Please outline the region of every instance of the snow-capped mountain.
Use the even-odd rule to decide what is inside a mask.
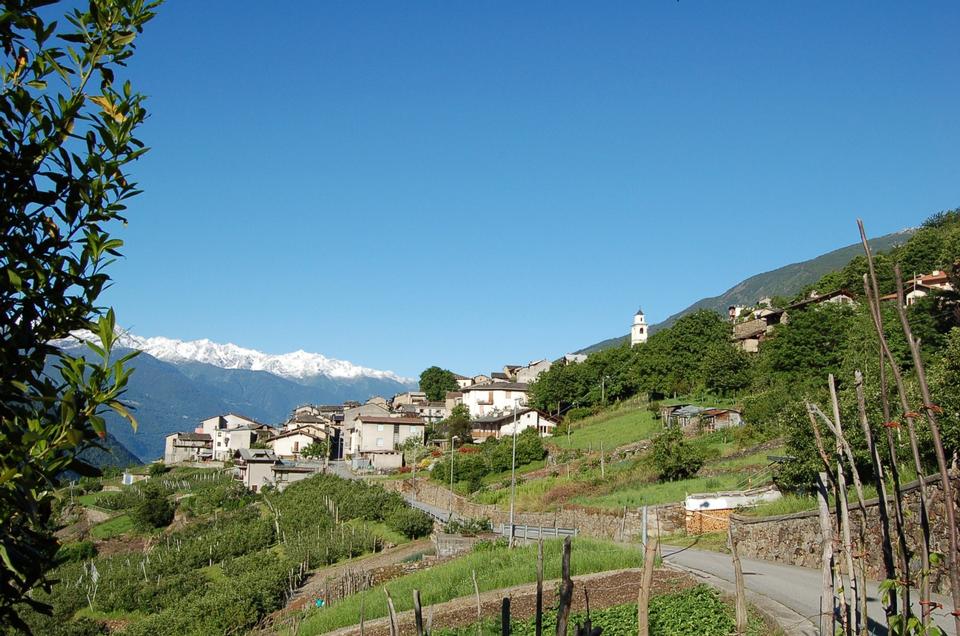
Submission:
[[[393,380],[402,384],[409,384],[414,381],[391,372],[360,366],[347,361],[327,357],[321,354],[301,350],[283,354],[269,354],[230,343],[222,344],[206,339],[187,341],[162,337],[143,337],[124,331],[117,342],[122,347],[140,350],[158,359],[176,364],[188,362],[198,362],[226,369],[242,369],[256,371],[265,371],[281,377],[297,380],[302,380],[321,375],[337,379],[377,378]],[[74,337],[80,339],[94,338],[92,334],[76,333]]]

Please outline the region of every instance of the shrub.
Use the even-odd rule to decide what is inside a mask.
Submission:
[[[462,520],[452,519],[444,525],[444,532],[451,534],[459,534],[467,536],[474,536],[478,534],[492,531],[491,521],[487,518],[479,518],[475,519],[464,519]]]
[[[90,541],[83,541],[79,542],[63,544],[57,552],[57,562],[78,561],[83,561],[91,559],[95,557],[97,553],[95,545]]]
[[[688,478],[697,473],[705,461],[701,450],[685,442],[682,431],[678,428],[670,428],[654,439],[652,451],[652,460],[661,480],[671,481]]]
[[[155,462],[150,464],[148,468],[148,474],[152,477],[157,477],[165,474],[168,470],[167,466],[162,462]]]
[[[433,529],[433,521],[427,514],[419,510],[411,508],[401,508],[394,511],[388,515],[385,521],[389,527],[403,534],[409,538],[413,539],[428,535]]]
[[[142,499],[131,512],[131,517],[137,527],[144,530],[168,526],[173,519],[175,507],[159,489],[145,487],[141,489]]]

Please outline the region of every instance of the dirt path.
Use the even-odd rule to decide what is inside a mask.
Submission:
[[[581,576],[574,578],[574,593],[573,612],[582,611],[584,607],[584,588],[589,592],[591,609],[599,609],[636,601],[642,571],[638,569],[627,569]],[[516,619],[526,619],[534,616],[536,600],[536,584],[524,585],[481,593],[482,617],[499,617],[502,599],[509,596],[511,600],[511,618]],[[424,620],[433,611],[432,625],[436,628],[469,625],[477,620],[476,598],[472,595],[424,608]],[[671,592],[692,587],[696,582],[691,576],[673,570],[657,569],[655,573],[653,590],[655,594]],[[389,621],[386,617],[364,622],[364,636],[389,636]],[[414,619],[412,610],[398,614],[399,634],[414,633]],[[544,608],[554,606],[559,580],[544,581]],[[360,634],[359,625],[328,632],[330,636],[353,636]]]
[[[294,594],[283,609],[277,611],[267,617],[265,624],[278,624],[291,615],[299,612],[324,595],[325,582],[339,577],[352,570],[368,570],[396,564],[411,556],[432,550],[432,542],[428,538],[415,541],[382,551],[382,552],[340,563],[313,572],[306,581]]]

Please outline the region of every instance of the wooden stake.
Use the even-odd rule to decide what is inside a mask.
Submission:
[[[538,543],[537,566],[536,605],[535,616],[535,636],[542,636],[543,610],[543,540],[542,533]]]
[[[475,593],[477,609],[477,635],[482,636],[482,628],[481,624],[482,616],[482,608],[480,594],[476,576],[475,570],[472,570],[472,579]]]
[[[510,598],[505,596],[502,600],[501,613],[501,636],[510,636],[511,630],[510,619],[511,621],[510,613]]]
[[[361,595],[360,602],[359,615],[359,624],[360,636],[364,636],[364,599]]]
[[[821,604],[819,627],[819,636],[834,636],[834,604],[833,571],[833,533],[828,502],[827,489],[827,472],[818,473],[817,494],[821,535],[821,569],[822,573]]]
[[[745,593],[745,587],[741,563],[738,554],[737,544],[732,521],[728,525],[728,537],[730,545],[735,576],[736,594],[736,632],[737,636],[745,636],[748,622],[748,617]]]
[[[415,623],[415,627],[417,636],[424,636],[424,630],[420,594],[419,590],[415,589],[413,591],[413,604]]]
[[[567,632],[569,616],[572,602],[574,586],[570,574],[571,539],[569,536],[564,539],[562,558],[562,579],[559,597],[556,632],[557,636],[566,636]]]
[[[645,547],[643,567],[640,588],[638,592],[638,636],[649,636],[649,624],[648,609],[653,577],[653,573],[659,539],[659,535],[649,539]]]
[[[924,409],[929,426],[941,479],[944,502],[955,502],[953,489],[939,427],[937,411],[939,408],[933,402],[926,377],[925,369],[919,346],[919,340],[914,338],[905,309],[903,284],[899,265],[895,264],[894,269],[897,292],[897,312],[900,319],[902,329],[910,347],[912,359],[924,404]],[[947,568],[951,584],[951,592],[954,605],[955,630],[960,634],[960,594],[960,572],[958,572],[958,541],[955,505],[944,505],[948,524],[949,551],[947,558]]]
[[[387,599],[389,617],[390,633],[391,636],[399,636],[396,613],[393,601],[388,589],[385,586],[384,589]]]

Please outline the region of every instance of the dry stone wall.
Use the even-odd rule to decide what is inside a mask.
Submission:
[[[731,517],[741,556],[767,560],[813,568],[820,568],[821,536],[817,510],[786,515],[759,518],[737,515]],[[865,550],[869,577],[876,580],[885,579],[885,574],[880,547],[882,543],[878,498],[868,500],[865,529],[866,545],[876,547]],[[929,477],[926,481],[931,501],[930,519],[933,549],[944,554],[948,551],[948,539],[943,492],[939,477]],[[909,548],[915,553],[911,565],[911,572],[918,572],[920,568],[916,547],[921,543],[919,500],[919,481],[902,487],[906,531]],[[949,578],[944,567],[940,565],[931,573],[931,581],[934,591],[946,594],[949,590]],[[858,536],[864,520],[857,504],[852,500],[850,512],[853,536]],[[960,485],[960,481],[952,477],[954,493]],[[888,507],[892,513],[892,502]]]
[[[642,533],[643,516],[642,509],[622,509],[618,511],[609,511],[576,507],[564,507],[552,512],[515,512],[515,524],[522,525],[567,528],[574,528],[580,535],[617,541],[636,542],[640,540]],[[494,526],[509,523],[509,512],[496,506],[476,503],[457,495],[452,496],[449,490],[427,481],[417,479],[415,495],[417,500],[430,505],[445,509],[452,505],[453,511],[459,515],[470,518],[488,518]],[[684,528],[684,511],[681,504],[670,504],[647,507],[647,531],[650,536],[675,532]],[[382,485],[386,488],[406,494],[414,494],[414,486],[410,480],[385,480]]]

